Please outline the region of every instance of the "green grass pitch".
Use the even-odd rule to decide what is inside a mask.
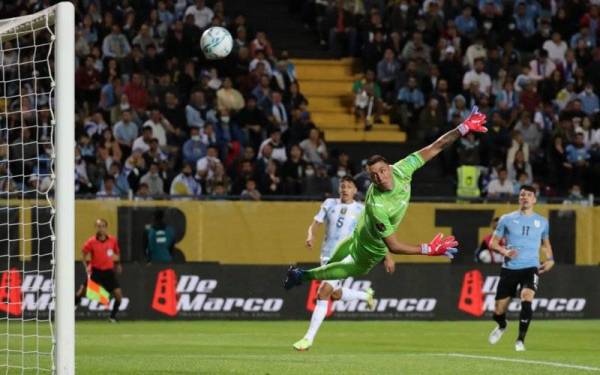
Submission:
[[[600,321],[537,321],[533,320],[527,340],[527,352],[515,353],[513,347],[518,325],[513,321],[501,342],[493,347],[487,343],[487,335],[494,326],[492,322],[463,322],[363,321],[357,322],[325,321],[311,349],[306,352],[296,352],[290,346],[305,333],[308,321],[265,322],[201,321],[179,322],[121,322],[115,325],[104,322],[77,322],[76,363],[78,374],[418,374],[559,374],[600,373]],[[16,369],[7,373],[21,373]]]

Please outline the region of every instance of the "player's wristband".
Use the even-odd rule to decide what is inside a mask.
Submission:
[[[421,249],[421,254],[424,255],[428,255],[430,251],[430,249],[429,244],[425,243],[423,243],[420,245]]]
[[[554,259],[551,255],[551,257],[549,257],[545,260],[550,261],[554,261]]]
[[[463,123],[462,123],[456,127],[456,128],[462,136],[466,135],[469,131],[470,130],[468,126]]]

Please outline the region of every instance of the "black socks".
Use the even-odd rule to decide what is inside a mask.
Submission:
[[[505,329],[507,325],[506,318],[506,314],[503,314],[499,315],[494,313],[493,318],[494,321],[496,321],[500,329]]]
[[[518,340],[524,341],[530,322],[532,318],[532,309],[531,302],[525,301],[521,301],[521,310],[519,320],[519,333]]]

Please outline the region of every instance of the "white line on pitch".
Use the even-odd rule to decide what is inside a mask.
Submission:
[[[550,366],[564,368],[576,369],[590,371],[600,371],[600,368],[594,367],[562,363],[532,360],[520,359],[516,359],[500,357],[480,355],[474,355],[457,353],[453,353],[441,354],[438,355],[443,356],[458,357],[462,358],[481,359],[499,361],[530,364]]]

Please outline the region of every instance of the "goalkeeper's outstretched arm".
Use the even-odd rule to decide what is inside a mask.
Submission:
[[[442,151],[462,136],[456,127],[455,129],[449,131],[440,137],[432,143],[418,151],[420,155],[423,159],[426,162],[432,159],[436,156]]]
[[[447,132],[436,140],[431,144],[418,151],[418,152],[425,162],[429,161],[462,136],[463,136],[470,132],[487,132],[487,130],[484,126],[486,119],[485,114],[479,113],[477,107],[475,106],[466,120],[454,129]]]

